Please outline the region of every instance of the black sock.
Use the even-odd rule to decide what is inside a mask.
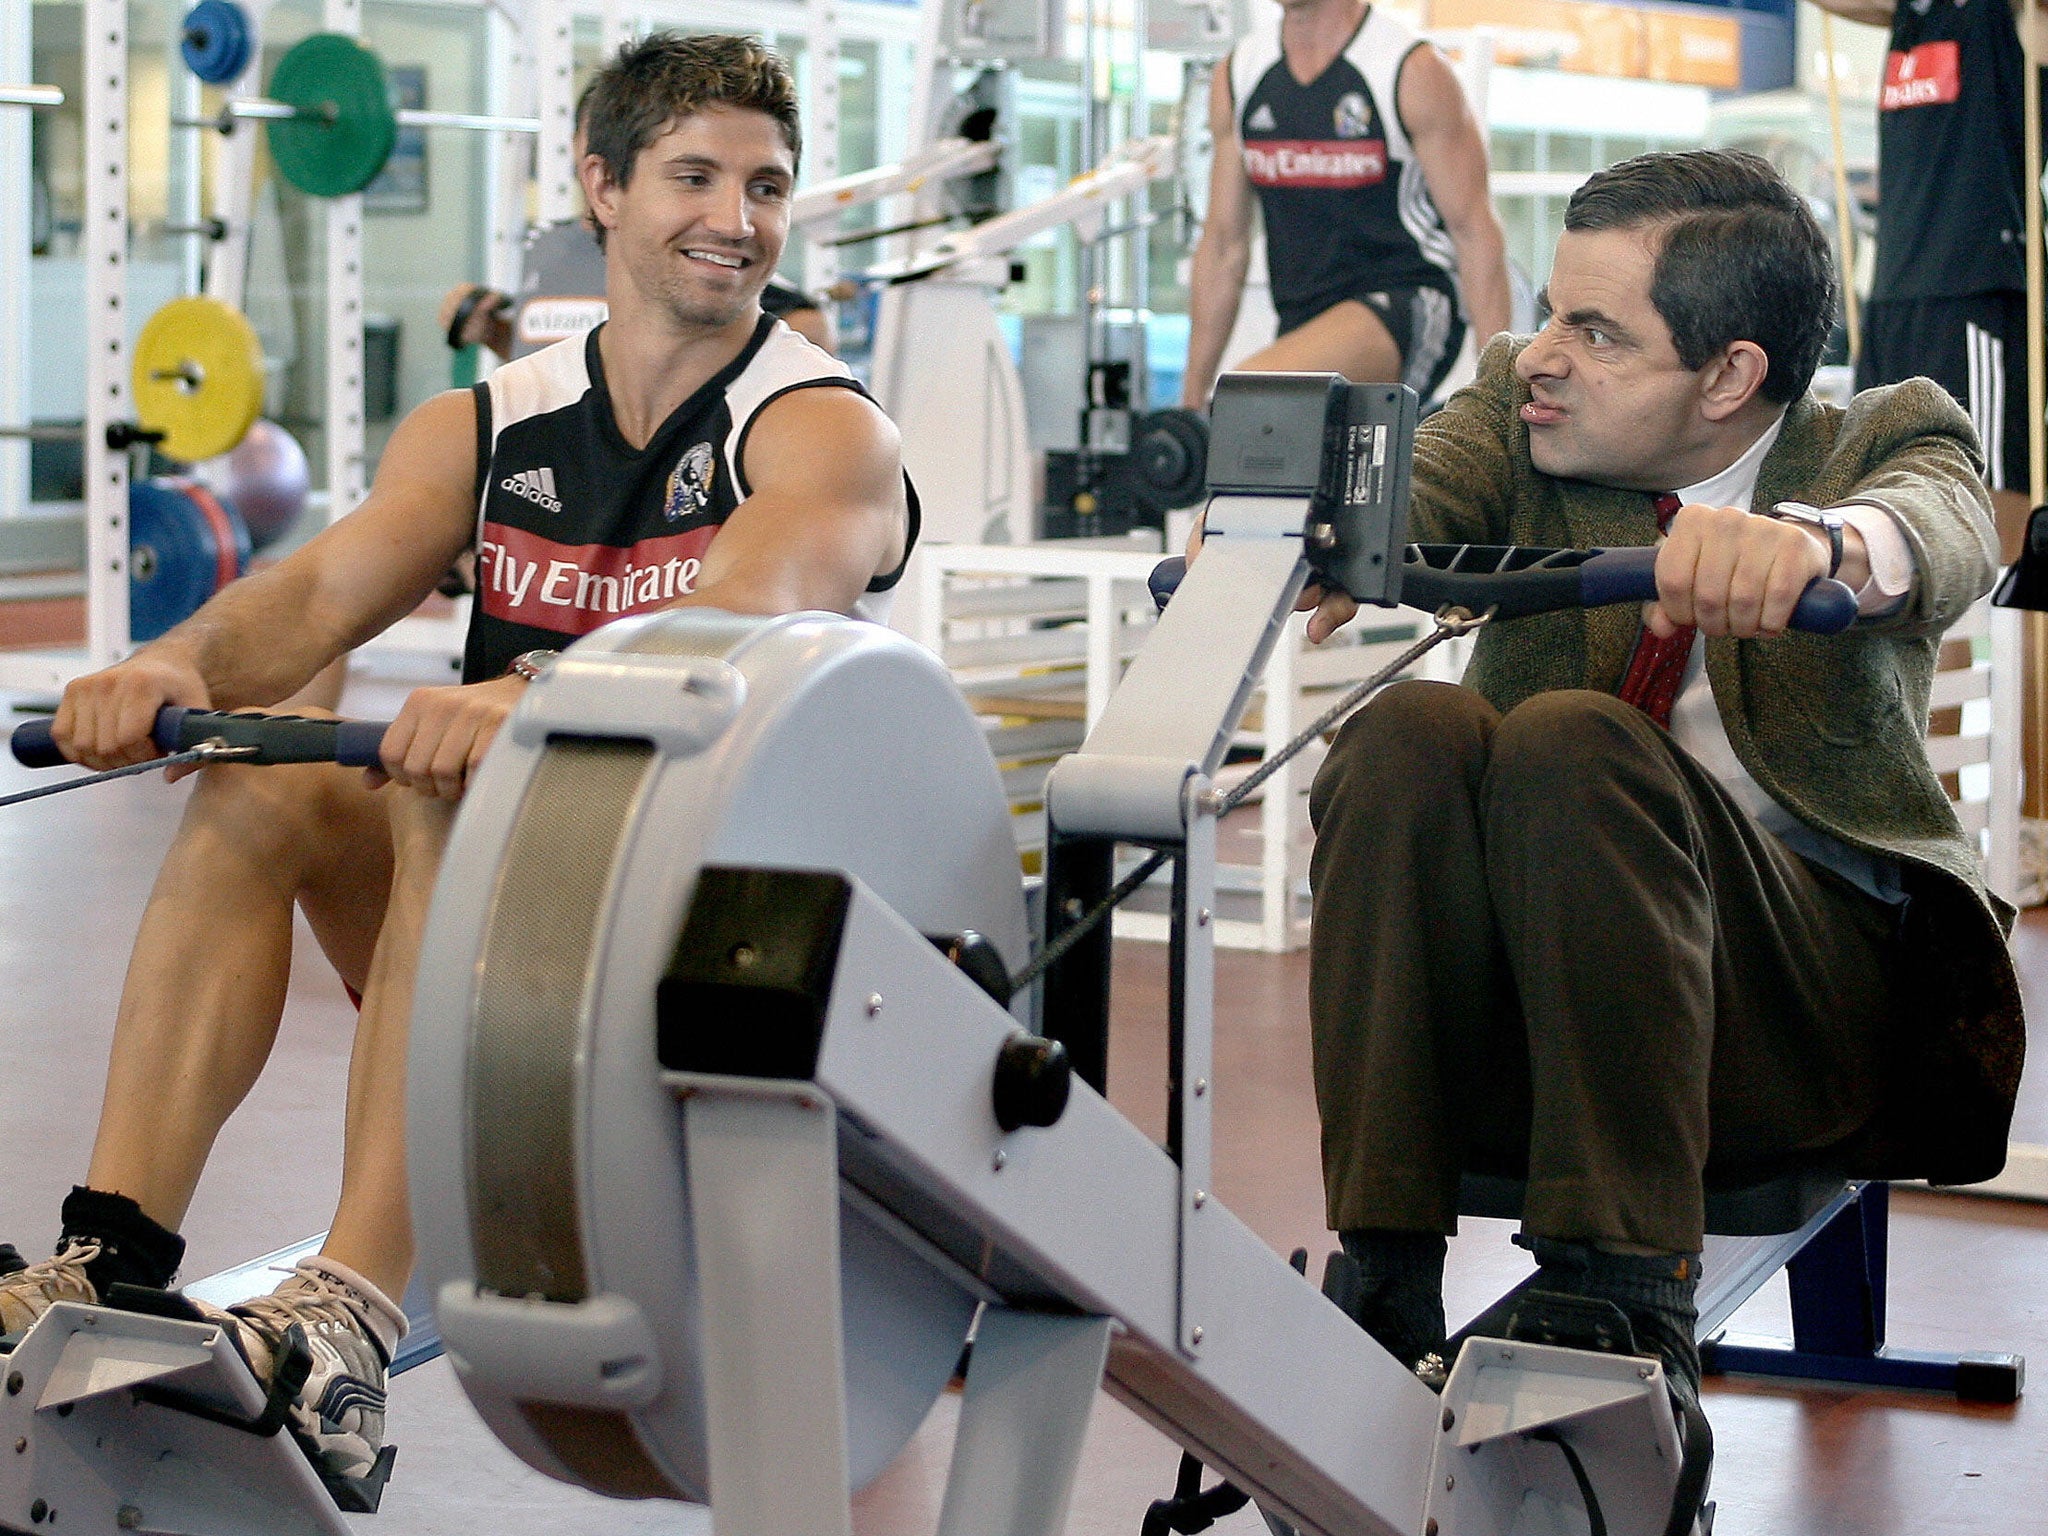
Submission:
[[[103,1299],[112,1285],[118,1283],[168,1289],[175,1277],[185,1249],[185,1240],[150,1219],[134,1200],[126,1196],[75,1186],[63,1203],[59,1251],[72,1241],[98,1243],[101,1252],[85,1266],[87,1277]]]
[[[1386,1349],[1409,1368],[1443,1344],[1446,1331],[1441,1291],[1448,1240],[1440,1233],[1353,1228],[1340,1234],[1341,1246],[1357,1267],[1360,1285],[1352,1316]]]
[[[1542,1268],[1544,1288],[1615,1302],[1629,1318],[1640,1348],[1661,1358],[1668,1369],[1697,1391],[1701,1370],[1695,1334],[1697,1322],[1696,1292],[1701,1270],[1699,1254],[1626,1255],[1607,1252],[1586,1244],[1536,1238],[1528,1243]]]

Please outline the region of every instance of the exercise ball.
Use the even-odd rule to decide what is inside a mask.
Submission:
[[[232,504],[248,528],[253,549],[262,550],[290,530],[305,508],[309,487],[309,466],[302,448],[286,429],[267,419],[257,419],[239,445],[212,465],[211,484],[218,495]]]

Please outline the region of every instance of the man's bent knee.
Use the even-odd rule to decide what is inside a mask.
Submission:
[[[1379,802],[1391,788],[1435,787],[1448,777],[1475,784],[1486,760],[1490,737],[1499,716],[1482,696],[1457,684],[1409,679],[1383,689],[1341,728],[1311,787],[1310,804],[1311,824],[1320,827],[1330,807],[1349,795],[1360,794]]]
[[[337,770],[322,771],[323,765],[249,766],[218,764],[200,771],[187,810],[187,820],[202,819],[228,823],[247,836],[274,834],[293,836],[314,832],[327,817],[327,805],[334,797],[336,787],[328,782]]]
[[[327,765],[238,766],[212,765],[199,774],[180,829],[180,838],[203,837],[226,841],[236,852],[279,873],[302,873],[326,859],[344,857],[379,826],[373,803],[358,771]]]
[[[1561,776],[1578,784],[1619,766],[1669,759],[1670,741],[1640,710],[1610,694],[1592,690],[1553,690],[1531,697],[1503,716],[1494,738],[1489,774],[1494,781],[1521,779],[1538,784],[1556,783]]]

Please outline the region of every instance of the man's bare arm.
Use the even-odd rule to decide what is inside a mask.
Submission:
[[[1227,59],[1215,65],[1210,82],[1209,123],[1213,145],[1207,213],[1192,262],[1189,303],[1190,337],[1183,383],[1182,404],[1194,409],[1205,409],[1236,319],[1249,266],[1254,193],[1243,164]]]
[[[474,526],[475,406],[468,392],[451,392],[424,403],[399,426],[386,450],[371,493],[361,506],[278,564],[231,584],[186,621],[115,666],[80,679],[67,688],[54,725],[57,741],[76,759],[98,768],[155,756],[148,734],[157,709],[166,704],[228,708],[267,705],[291,695],[330,662],[414,609],[469,541]]]
[[[1503,232],[1489,196],[1487,159],[1483,138],[1455,75],[1434,48],[1426,45],[1411,51],[1401,70],[1396,94],[1400,118],[1410,138],[1429,191],[1456,248],[1459,282],[1477,347],[1510,327],[1510,303]]]
[[[265,704],[291,693],[328,662],[372,637],[419,605],[470,541],[475,527],[475,403],[468,391],[451,391],[430,400],[408,415],[387,445],[369,496],[353,513],[325,529],[287,559],[228,589],[162,642],[194,657],[220,705]]]
[[[872,579],[900,563],[908,536],[908,512],[897,429],[873,402],[850,389],[822,387],[794,391],[766,407],[747,436],[743,467],[751,491],[720,529],[707,550],[695,590],[676,606],[713,606],[732,612],[769,615],[813,609],[849,613]]]

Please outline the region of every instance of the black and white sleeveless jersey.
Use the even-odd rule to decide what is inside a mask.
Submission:
[[[465,650],[464,681],[489,680],[527,649],[560,647],[612,620],[666,606],[693,591],[705,552],[728,516],[751,492],[741,465],[749,431],[764,406],[794,390],[819,387],[862,389],[843,364],[765,313],[743,352],[673,412],[643,449],[631,448],[616,427],[599,351],[600,328],[508,364],[474,387],[478,418],[479,512],[475,602]],[[879,620],[902,567],[872,582],[857,611]],[[910,510],[909,544],[919,526],[916,497],[906,481]]]
[[[2009,0],[1897,0],[1879,105],[1881,212],[1872,295],[1874,300],[1953,297],[2025,288],[2024,175],[2022,143],[2024,60]]]
[[[1317,79],[1304,86],[1295,81],[1281,52],[1279,7],[1261,5],[1259,20],[1230,55],[1230,79],[1246,172],[1259,197],[1266,233],[1271,293],[1283,332],[1368,291],[1414,286],[1437,287],[1455,296],[1455,247],[1432,200],[1397,109],[1397,85],[1402,67],[1420,41],[1403,23],[1373,7],[1345,49]]]

